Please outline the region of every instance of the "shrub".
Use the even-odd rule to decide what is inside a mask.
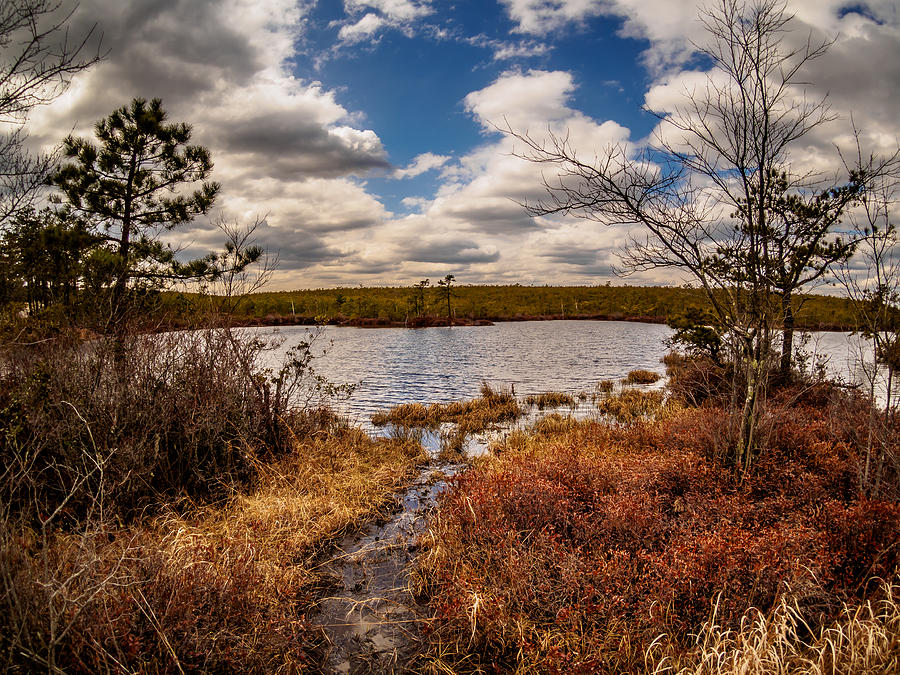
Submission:
[[[870,576],[892,577],[900,567],[900,506],[890,501],[866,499],[852,486],[858,460],[850,445],[851,430],[828,422],[837,413],[801,404],[766,410],[766,444],[748,476],[737,476],[716,446],[729,417],[718,408],[675,410],[665,417],[622,426],[557,420],[524,434],[515,434],[496,448],[497,456],[454,480],[423,543],[419,583],[438,620],[431,626],[430,667],[468,673],[490,668],[523,672],[636,672],[645,668],[645,655],[662,633],[676,655],[685,652],[707,619],[711,598],[716,602],[716,627],[737,632],[750,606],[765,614],[777,608],[788,588],[814,630],[839,617],[844,602],[865,601]]]
[[[121,343],[102,340],[86,343],[56,341],[37,349],[0,352],[0,467],[19,481],[4,481],[4,497],[19,508],[50,512],[64,504],[67,513],[77,520],[97,494],[104,493],[107,507],[128,518],[165,495],[185,495],[197,498],[212,497],[233,485],[247,485],[253,479],[257,457],[276,456],[291,446],[284,422],[290,419],[298,402],[291,400],[300,390],[327,389],[309,369],[310,345],[301,343],[281,372],[266,371],[261,361],[268,345],[226,329],[128,337]]]

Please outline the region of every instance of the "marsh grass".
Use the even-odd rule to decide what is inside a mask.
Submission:
[[[657,417],[621,424],[549,416],[526,431],[513,431],[470,471],[455,477],[422,543],[412,590],[427,598],[435,619],[424,626],[427,643],[419,663],[428,672],[592,673],[893,672],[900,650],[894,589],[881,591],[888,604],[867,592],[871,577],[894,578],[900,563],[900,508],[894,498],[871,500],[859,495],[855,447],[865,417],[847,416],[847,397],[836,390],[829,396],[790,397],[790,405],[769,401],[764,451],[751,474],[739,479],[717,451],[724,410],[674,408]]]
[[[397,427],[413,427],[436,428],[445,423],[453,423],[468,434],[484,431],[502,422],[513,420],[519,417],[524,413],[512,391],[498,391],[483,382],[480,396],[470,400],[426,405],[419,403],[400,404],[386,412],[373,414],[372,423],[377,427],[391,424]]]
[[[638,369],[630,371],[622,381],[623,384],[628,384],[632,385],[637,384],[652,384],[658,381],[661,377],[658,373],[648,370]]]
[[[777,605],[766,614],[752,608],[746,613],[737,629],[724,628],[717,621],[717,602],[713,602],[710,617],[694,640],[694,646],[686,652],[674,646],[662,635],[646,652],[647,671],[657,675],[767,675],[771,673],[794,673],[810,675],[900,672],[900,606],[897,599],[900,594],[900,577],[883,583],[873,597],[860,604],[844,605],[837,620],[829,625],[816,628],[816,618],[788,593],[782,596]]]
[[[564,392],[546,392],[536,395],[530,395],[525,398],[525,403],[530,406],[543,410],[547,408],[556,408],[566,406],[575,407],[576,403],[576,398]]]
[[[620,423],[630,423],[660,415],[667,411],[665,392],[661,390],[645,391],[634,389],[624,389],[617,394],[605,397],[597,400],[597,407],[600,412],[611,417]]]
[[[291,451],[271,462],[260,462],[252,489],[236,491],[220,503],[184,503],[124,528],[110,523],[70,532],[56,531],[44,538],[21,521],[5,520],[0,543],[0,566],[7,583],[3,600],[3,633],[0,654],[7,669],[42,667],[70,672],[300,672],[312,668],[320,657],[321,634],[306,621],[322,585],[316,555],[339,535],[392,506],[393,496],[425,457],[421,445],[409,439],[375,439],[327,414],[297,426],[302,435],[294,434]]]
[[[605,379],[598,382],[597,387],[598,393],[607,395],[612,393],[616,386],[614,381],[610,379]]]
[[[54,342],[0,355],[0,672],[130,672],[297,672],[313,668],[321,656],[321,633],[307,622],[323,583],[316,557],[336,537],[393,506],[393,496],[426,457],[414,432],[376,440],[314,404],[334,389],[311,371],[309,343],[302,343],[277,372],[262,367],[265,344],[230,330],[127,337],[117,358],[109,343]]]

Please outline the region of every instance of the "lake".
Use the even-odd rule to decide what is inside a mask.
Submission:
[[[620,379],[633,369],[646,369],[664,373],[661,359],[668,349],[666,342],[673,331],[665,325],[614,321],[560,321],[504,322],[491,326],[414,329],[396,328],[369,329],[327,326],[316,343],[315,353],[322,354],[313,361],[316,371],[334,383],[354,383],[358,385],[352,397],[338,406],[340,411],[365,424],[372,413],[405,402],[443,402],[476,397],[483,381],[495,387],[513,386],[520,396],[548,391],[591,392],[602,379]],[[851,379],[857,352],[854,339],[845,333],[812,333],[806,348],[829,359],[829,371],[845,379]],[[252,329],[261,336],[276,333],[285,340],[283,347],[271,354],[273,362],[279,362],[285,350],[309,334],[304,327],[285,327],[277,329]]]

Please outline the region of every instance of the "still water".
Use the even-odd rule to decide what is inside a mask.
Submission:
[[[591,392],[602,379],[620,379],[633,369],[648,369],[664,374],[661,358],[668,351],[667,340],[673,332],[666,325],[607,321],[543,321],[498,323],[492,326],[417,329],[326,327],[315,343],[314,369],[333,383],[350,383],[358,385],[350,399],[336,406],[344,413],[363,423],[375,412],[405,402],[445,402],[475,397],[484,381],[495,387],[513,386],[519,396],[550,391]],[[811,335],[805,349],[827,359],[831,374],[850,380],[857,352],[854,340],[844,333],[820,333]],[[262,337],[273,332],[285,341],[281,348],[271,354],[274,363],[279,362],[285,350],[310,335],[303,326],[257,330]]]

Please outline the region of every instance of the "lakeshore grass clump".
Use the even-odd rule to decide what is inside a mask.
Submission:
[[[600,412],[613,418],[618,422],[629,423],[659,414],[666,408],[665,394],[662,390],[644,391],[636,389],[623,389],[620,393],[602,398],[597,401],[597,407]]]
[[[526,396],[525,403],[530,406],[537,407],[540,411],[549,408],[556,408],[565,406],[574,407],[576,404],[576,398],[569,394],[562,392],[545,392],[540,394]]]
[[[880,579],[893,580],[900,563],[900,510],[894,493],[874,499],[859,494],[857,446],[863,422],[845,413],[859,403],[834,387],[825,394],[796,389],[771,398],[766,410],[763,448],[750,472],[740,477],[721,455],[721,431],[729,422],[722,408],[681,408],[621,425],[559,418],[525,433],[512,434],[472,470],[456,478],[423,542],[417,589],[429,599],[436,620],[426,626],[430,644],[422,663],[440,672],[650,672],[710,661],[695,643],[715,606],[714,632],[720,641],[753,638],[752,617],[777,617],[782,601],[797,609],[808,626],[797,629],[835,642],[837,634],[825,629],[848,630],[847,617],[879,593]],[[843,641],[842,663],[858,663],[864,640],[850,636]],[[900,648],[896,635],[888,632],[879,649],[895,662]],[[880,635],[896,624],[874,611],[871,632]],[[814,647],[795,641],[796,664]]]
[[[623,384],[627,384],[631,385],[638,384],[652,384],[656,382],[660,379],[660,375],[653,371],[641,369],[629,371],[626,377],[622,380]]]
[[[483,382],[479,397],[470,400],[426,405],[419,403],[411,403],[398,405],[383,413],[377,413],[372,416],[372,424],[378,427],[390,424],[396,427],[413,427],[436,428],[445,423],[455,423],[459,430],[468,433],[476,433],[487,429],[499,423],[515,419],[524,413],[512,391],[498,391]]]

